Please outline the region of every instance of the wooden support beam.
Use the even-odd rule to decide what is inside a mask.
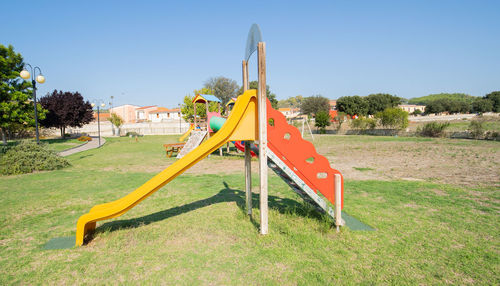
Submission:
[[[246,204],[247,214],[251,216],[252,214],[252,196],[251,173],[251,161],[250,144],[253,144],[253,142],[245,141],[245,180],[246,200]],[[244,93],[248,88],[248,64],[244,59],[242,63],[243,89]]]
[[[337,232],[338,232],[341,225],[342,225],[341,210],[341,199],[342,201],[341,194],[341,175],[339,174],[335,174],[334,177],[334,205],[335,211],[334,209],[335,215],[335,223]]]
[[[195,101],[194,106],[194,125],[195,129],[194,127],[195,131],[197,126],[196,123],[196,115],[197,113],[196,109],[196,105],[197,105]]]
[[[260,233],[264,235],[268,233],[268,178],[267,155],[267,115],[266,106],[267,102],[266,93],[266,72],[265,49],[265,42],[259,42],[258,45],[258,107],[259,115],[258,113],[259,129],[259,171],[260,179],[259,177],[260,185]]]

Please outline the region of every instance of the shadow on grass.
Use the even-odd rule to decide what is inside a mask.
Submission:
[[[225,181],[224,183],[225,188],[215,195],[211,197],[184,205],[172,208],[141,217],[127,220],[119,220],[105,223],[96,229],[95,233],[100,233],[110,231],[114,231],[122,229],[135,228],[146,225],[179,215],[205,207],[214,204],[224,202],[235,202],[241,211],[246,215],[246,211],[245,192],[237,189],[231,189]],[[268,202],[269,208],[277,211],[283,214],[289,214],[298,216],[309,217],[322,220],[323,216],[312,207],[305,203],[300,203],[294,200],[286,198],[281,198],[274,196],[268,196]],[[252,202],[253,206],[259,206],[259,201],[258,194],[252,194]],[[252,216],[250,220],[256,229],[259,229],[260,225]],[[92,234],[86,242],[92,240],[93,236]]]

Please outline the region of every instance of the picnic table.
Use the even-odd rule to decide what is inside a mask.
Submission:
[[[177,153],[184,147],[185,143],[174,143],[170,144],[165,144],[163,145],[165,149],[166,153],[166,157],[172,157],[172,156],[174,152]]]

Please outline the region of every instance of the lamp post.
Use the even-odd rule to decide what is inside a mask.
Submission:
[[[180,134],[182,134],[182,130],[181,123],[182,123],[181,118],[181,105],[180,103],[178,104],[179,108],[179,114],[178,112],[179,116],[179,128]]]
[[[98,139],[99,147],[101,146],[101,142],[100,125],[100,107],[105,107],[105,103],[104,103],[100,100],[98,100],[96,104],[96,102],[91,103],[92,108],[93,107],[97,106],[97,110],[98,132]]]
[[[36,141],[37,144],[39,144],[39,137],[38,122],[37,109],[36,88],[36,82],[42,84],[45,82],[45,78],[42,73],[40,68],[36,66],[34,68],[29,64],[25,63],[23,69],[20,73],[20,77],[24,79],[28,79],[31,77],[33,89],[34,106],[35,118]],[[36,75],[36,72],[38,68],[38,75]],[[28,66],[29,70],[26,70]]]

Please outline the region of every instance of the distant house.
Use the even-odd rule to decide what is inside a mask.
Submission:
[[[149,111],[148,116],[148,120],[152,122],[160,122],[172,120],[179,120],[181,117],[181,112],[179,108],[171,109],[170,109],[163,107],[156,107],[158,108]]]
[[[131,123],[136,122],[136,109],[140,107],[139,106],[127,104],[119,106],[109,109],[110,113],[114,113],[121,117],[123,119],[124,123]]]
[[[158,106],[154,105],[152,106],[148,106],[140,107],[136,108],[135,112],[136,114],[136,122],[141,122],[150,120],[149,119],[149,112],[158,108],[156,107]]]
[[[336,105],[337,100],[330,100],[329,102],[330,110],[337,110]]]
[[[100,112],[99,115],[99,120],[100,122],[107,121],[110,117],[110,113],[105,112],[107,113]],[[93,114],[94,121],[97,121],[98,117],[98,115],[96,111],[94,111]]]
[[[423,105],[399,105],[398,107],[409,113],[413,113],[416,110],[420,110],[423,114],[425,111],[425,106]]]
[[[280,112],[288,119],[295,117],[298,115],[299,115],[300,111],[299,108],[279,108],[278,111]]]

